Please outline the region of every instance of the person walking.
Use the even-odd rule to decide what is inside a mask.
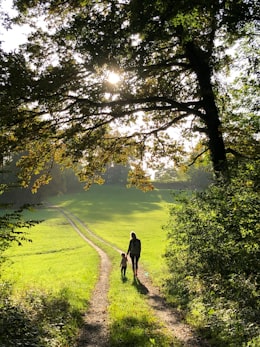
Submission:
[[[136,236],[135,232],[132,231],[130,234],[131,236],[127,253],[127,255],[130,254],[130,256],[132,263],[132,267],[134,276],[137,277],[138,273],[138,262],[140,257],[141,251],[141,242]]]
[[[125,253],[121,253],[121,260],[120,264],[121,270],[121,276],[124,277],[125,277],[126,273],[127,265],[127,257]]]

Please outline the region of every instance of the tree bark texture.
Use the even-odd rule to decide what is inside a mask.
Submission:
[[[208,144],[214,171],[217,177],[228,177],[228,172],[226,154],[225,146],[221,129],[221,122],[220,122],[218,109],[215,102],[215,98],[211,81],[211,69],[207,53],[202,50],[202,49],[192,42],[188,42],[185,46],[186,53],[192,67],[197,76],[200,89],[201,100],[203,107],[201,120],[202,119],[207,128]]]

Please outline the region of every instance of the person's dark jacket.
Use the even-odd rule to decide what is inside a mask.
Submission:
[[[131,239],[129,243],[129,245],[127,253],[128,255],[130,252],[130,256],[133,255],[140,256],[141,250],[141,241],[138,239]]]

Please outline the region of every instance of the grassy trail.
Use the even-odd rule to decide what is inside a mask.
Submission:
[[[93,231],[97,235],[110,244],[122,250],[126,251],[128,246],[130,232],[134,230],[142,242],[142,249],[141,262],[149,274],[159,286],[161,277],[166,271],[165,262],[163,256],[167,241],[167,236],[162,227],[167,221],[168,215],[169,204],[173,203],[170,190],[158,190],[146,193],[133,189],[127,189],[123,187],[105,186],[93,188],[86,192],[58,197],[51,199],[50,203],[56,205],[56,204],[77,216],[82,221],[87,225],[89,230]]]
[[[93,333],[97,331],[99,322],[89,317],[96,314],[97,303],[104,303],[104,292],[107,292],[108,303],[108,322],[110,333],[109,347],[129,346],[142,347],[154,346],[163,347],[188,345],[189,333],[181,323],[165,309],[158,292],[153,284],[159,285],[161,276],[165,271],[163,256],[166,240],[166,236],[162,229],[162,224],[167,220],[167,205],[171,200],[169,191],[157,191],[150,194],[114,187],[104,187],[86,192],[51,199],[49,203],[58,206],[62,210],[67,212],[65,216],[60,210],[48,208],[36,211],[36,217],[45,221],[30,231],[29,236],[34,241],[21,247],[13,247],[7,253],[10,263],[2,279],[13,281],[16,301],[30,298],[32,292],[43,293],[43,301],[36,299],[35,307],[37,311],[33,317],[33,326],[39,325],[39,331],[43,331],[42,343],[36,346],[86,347],[84,332],[76,345],[75,338],[79,323],[69,311],[76,311],[80,315],[86,312],[84,325],[88,328],[95,328]],[[129,240],[129,232],[134,229],[142,241],[143,246],[140,265],[143,269],[140,274],[139,281],[134,281],[129,265],[126,281],[121,279],[120,270],[120,250],[126,250]],[[104,283],[96,290],[101,275],[103,275],[101,256],[94,247],[97,247],[110,258],[111,270],[106,290]],[[61,299],[68,309],[68,316],[64,322],[64,311],[60,318],[55,318],[56,302]],[[175,330],[171,332],[165,321],[166,314],[171,325]],[[46,304],[46,295],[54,299]],[[103,346],[101,337],[97,346]],[[102,299],[97,298],[99,293],[103,295]],[[174,339],[172,335],[177,335],[179,339]],[[98,300],[93,305],[93,298]],[[32,342],[26,345],[35,346]],[[43,312],[42,305],[46,306]],[[88,238],[88,242],[82,238]],[[41,315],[45,315],[44,321]]]
[[[142,338],[139,343],[135,337],[131,336],[130,329],[140,329],[140,322],[137,318],[129,324],[129,317],[125,320],[121,318],[121,329],[120,333],[127,331],[127,335],[123,337],[119,337],[118,332],[118,322],[116,318],[118,311],[118,299],[121,295],[121,289],[120,284],[112,282],[108,283],[110,274],[112,278],[119,273],[117,264],[113,264],[112,269],[106,255],[109,248],[111,256],[111,250],[121,253],[123,251],[110,244],[92,232],[88,228],[78,217],[71,213],[61,210],[65,215],[77,231],[86,241],[91,243],[95,249],[98,249],[101,259],[101,276],[91,300],[91,310],[87,312],[86,317],[81,336],[79,347],[87,346],[91,344],[99,346],[119,346],[118,341],[127,345],[142,346],[182,346],[193,347],[206,346],[192,331],[189,326],[181,322],[181,318],[179,314],[168,306],[160,293],[159,289],[154,286],[149,278],[145,276],[145,272],[143,268],[138,278],[133,278],[131,285],[139,296],[146,301],[147,307],[147,311],[145,321],[154,322],[145,329],[145,335],[141,334]],[[110,327],[108,327],[107,318],[103,311],[107,302],[107,295],[109,295]],[[124,296],[124,310],[126,311],[132,301],[128,302],[129,296]],[[122,285],[127,286],[128,279],[121,279]],[[107,344],[108,336],[108,328],[110,328],[110,342]],[[104,302],[100,309],[99,302]],[[112,307],[117,308],[114,313]],[[157,333],[154,337],[154,329]],[[104,253],[101,248],[106,250]],[[108,266],[104,265],[108,262]],[[107,292],[110,291],[110,296]],[[142,303],[142,310],[144,308]],[[98,248],[96,244],[99,244]],[[111,269],[112,275],[110,273]]]
[[[108,302],[109,280],[111,269],[111,262],[107,254],[84,234],[79,228],[77,224],[86,232],[90,232],[78,218],[63,210],[56,208],[64,215],[74,229],[80,236],[85,241],[99,254],[100,259],[99,274],[99,278],[92,293],[88,309],[84,317],[84,323],[79,334],[77,343],[77,347],[94,346],[109,346],[109,338],[108,315],[107,309],[109,304]],[[93,238],[95,238],[95,234],[91,233]]]
[[[140,291],[141,286],[141,282],[137,282],[130,284],[130,278],[123,280],[119,277],[118,256],[121,250],[110,244],[92,232],[87,227],[78,217],[71,213],[63,210],[60,210],[83,238],[92,244],[94,248],[98,251],[101,258],[100,275],[100,279],[97,283],[90,302],[90,308],[86,313],[79,341],[77,345],[79,347],[91,346],[91,345],[100,347],[109,346],[113,347],[125,345],[138,347],[155,345],[156,346],[173,346],[170,336],[166,329],[164,330],[162,323],[157,320],[148,304],[143,299],[144,291]],[[104,267],[107,261],[107,253],[111,259],[112,266]],[[127,288],[127,293],[121,291]],[[109,298],[109,305],[107,302],[107,295]],[[111,279],[116,278],[116,283]],[[101,309],[99,303],[102,303]],[[109,314],[109,323],[107,316]],[[136,314],[139,310],[141,313]],[[135,306],[133,312],[133,305]]]

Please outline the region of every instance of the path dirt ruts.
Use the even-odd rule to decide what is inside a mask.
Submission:
[[[111,263],[106,253],[85,235],[81,233],[74,221],[76,220],[91,236],[96,238],[121,253],[122,251],[106,242],[93,233],[77,216],[58,208],[61,211],[78,234],[96,250],[100,257],[100,272],[99,279],[96,285],[91,299],[90,306],[84,317],[84,325],[79,336],[77,347],[109,347],[109,338],[108,315],[107,311],[108,303],[109,277],[111,269]],[[182,343],[183,347],[206,347],[210,346],[206,342],[199,338],[189,325],[183,323],[181,315],[175,310],[167,304],[158,287],[154,286],[148,275],[140,268],[138,276],[137,285],[140,292],[144,294],[155,314],[164,325],[172,336]]]
[[[100,261],[99,278],[95,286],[88,309],[84,316],[84,323],[77,340],[77,347],[108,347],[109,345],[108,312],[107,311],[108,303],[109,277],[111,269],[111,262],[106,253],[82,233],[74,222],[70,217],[71,215],[75,221],[75,219],[89,232],[85,225],[75,216],[59,208],[58,209],[65,217],[77,233],[97,251],[100,257]]]

